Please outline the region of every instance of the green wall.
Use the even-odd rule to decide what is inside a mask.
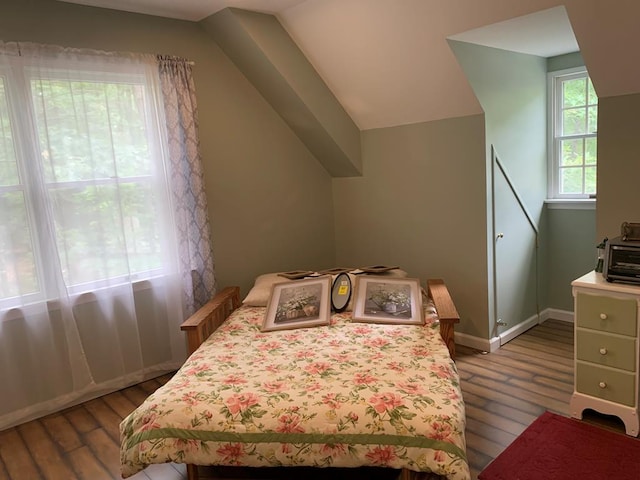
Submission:
[[[620,227],[623,222],[640,222],[640,162],[639,158],[640,146],[640,93],[599,99],[598,146],[598,167],[596,224],[597,236],[600,240],[605,237],[611,238],[620,235]]]
[[[547,71],[552,72],[567,69],[580,67],[584,67],[585,65],[584,61],[580,52],[575,52],[553,57],[547,58]]]
[[[334,194],[337,264],[348,266],[375,264],[396,264],[406,269],[411,276],[423,279],[443,278],[449,287],[461,315],[461,324],[455,329],[474,336],[487,337],[487,318],[486,205],[484,118],[481,114],[465,117],[364,131],[362,135],[363,177],[357,178],[333,179]]]
[[[490,337],[496,336],[537,315],[539,307],[546,299],[541,287],[544,270],[544,244],[536,233],[543,222],[543,207],[546,194],[546,98],[546,60],[542,58],[458,41],[448,41],[466,75],[485,113],[487,146],[493,146],[505,174],[497,164],[493,167],[493,187],[490,180],[487,196],[495,206],[494,213],[490,211],[487,219],[491,235],[487,256],[490,267],[488,282],[491,295]],[[486,159],[488,174],[491,178],[492,153],[488,150]],[[495,233],[502,235],[493,248],[493,224],[495,220]],[[493,324],[499,318],[504,325]],[[525,212],[520,206],[518,198],[523,203]],[[495,264],[495,293],[493,274]],[[532,227],[526,215],[531,217]]]
[[[198,102],[201,148],[213,238],[218,285],[240,285],[245,294],[256,275],[267,271],[303,268],[324,268],[333,266],[335,261],[334,228],[331,177],[279,116],[222,52],[210,36],[196,23],[83,6],[50,0],[6,0],[0,3],[0,41],[25,41],[104,50],[170,54],[185,57],[195,62],[194,73]]]
[[[546,287],[548,298],[547,307],[572,312],[573,308],[573,300],[571,286],[572,281],[595,268],[596,258],[595,217],[595,210],[573,209],[547,209],[548,234],[546,238],[548,254],[548,261]]]
[[[450,45],[462,67],[485,113],[487,138],[487,146],[494,145],[500,158],[524,203],[536,222],[540,219],[546,194],[547,179],[546,158],[546,125],[547,115],[546,78],[546,62],[545,58],[455,41],[449,41]]]

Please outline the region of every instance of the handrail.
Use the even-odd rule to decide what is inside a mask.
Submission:
[[[500,170],[508,184],[510,189],[512,192],[529,223],[537,235],[539,232],[538,228],[523,202],[514,185],[502,164],[499,159],[495,149],[492,149],[493,154],[493,158]]]

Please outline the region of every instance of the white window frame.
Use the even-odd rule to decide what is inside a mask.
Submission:
[[[562,91],[559,87],[561,81],[572,78],[589,77],[588,72],[584,66],[550,72],[548,74],[548,119],[548,180],[547,203],[554,204],[553,208],[562,208],[565,203],[570,208],[579,204],[584,208],[590,208],[585,204],[595,205],[596,197],[592,194],[560,194],[560,140],[564,137],[558,136],[557,131],[562,126],[561,109],[558,104],[561,100]],[[597,137],[597,132],[573,136],[575,138]]]
[[[80,180],[60,182],[46,180],[40,176],[33,174],[26,175],[25,170],[38,170],[37,159],[26,151],[34,146],[32,137],[36,134],[28,119],[33,117],[33,112],[19,114],[19,110],[33,109],[30,100],[19,104],[17,99],[31,99],[30,80],[41,77],[26,61],[20,60],[19,67],[13,70],[0,68],[0,75],[4,78],[6,91],[10,124],[14,137],[14,145],[16,149],[19,183],[15,185],[4,186],[0,185],[0,192],[19,191],[23,193],[34,257],[38,290],[18,297],[0,298],[0,310],[14,308],[25,303],[35,303],[54,299],[55,295],[48,291],[50,282],[47,277],[60,274],[50,272],[37,244],[42,241],[40,229],[49,222],[38,217],[37,196],[31,191],[30,182],[39,182],[43,191],[66,186],[77,187],[100,184],[105,185],[132,183],[150,183],[155,190],[166,189],[165,183],[159,184],[151,175],[111,177],[86,181]],[[92,67],[88,62],[77,67],[72,79],[104,82],[137,84],[143,86],[145,93],[154,87],[141,67],[130,66],[123,72],[105,72],[101,66]],[[163,271],[159,269],[150,269],[131,273],[125,276],[96,279],[87,284],[79,283],[70,283],[65,285],[68,294],[74,296],[87,292],[159,277]],[[145,120],[150,123],[155,118],[153,102],[145,97],[144,102]],[[147,135],[153,137],[155,141],[149,141],[151,148],[159,143],[157,125],[147,124]],[[55,75],[41,75],[46,80],[57,79]],[[21,72],[17,79],[15,71]]]

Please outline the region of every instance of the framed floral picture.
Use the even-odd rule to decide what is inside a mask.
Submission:
[[[353,317],[354,321],[377,323],[408,324],[424,324],[424,315],[422,303],[422,291],[419,279],[384,277],[369,275],[361,275],[356,277]]]
[[[330,300],[330,294],[332,279],[330,275],[273,284],[263,323],[262,331],[272,331],[316,326],[329,324],[331,307]]]

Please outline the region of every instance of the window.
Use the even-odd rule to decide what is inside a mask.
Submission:
[[[16,58],[11,67],[0,71],[0,306],[9,308],[28,297],[35,301],[53,298],[50,286],[60,277],[68,293],[74,294],[124,282],[154,277],[165,266],[167,254],[163,223],[167,223],[166,212],[167,192],[159,147],[159,131],[151,92],[152,87],[142,68],[131,65],[109,72],[87,65],[64,70],[33,68],[27,60]]]
[[[550,75],[551,97],[550,174],[549,197],[557,199],[586,198],[595,198],[596,192],[597,164],[597,135],[598,99],[588,73],[583,69],[555,72]]]
[[[11,395],[0,403],[0,430],[71,405],[88,396],[102,394],[177,368],[186,360],[185,344],[178,327],[183,319],[207,301],[216,287],[197,130],[195,93],[191,64],[185,59],[165,55],[99,51],[52,45],[0,41],[0,383]]]

